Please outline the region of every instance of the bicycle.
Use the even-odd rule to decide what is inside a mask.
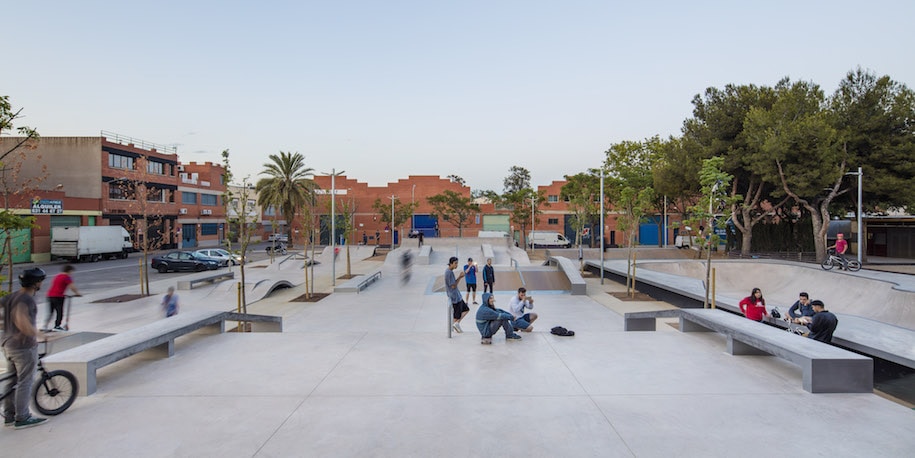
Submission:
[[[45,345],[45,353],[39,353],[37,364],[38,376],[34,383],[32,395],[32,399],[37,410],[44,415],[56,416],[67,410],[74,402],[78,394],[78,383],[76,377],[70,372],[63,370],[46,371],[41,360],[48,352],[48,341],[42,341]],[[14,393],[15,383],[9,383],[6,389],[0,396],[0,401]],[[16,377],[16,373],[10,372],[0,377],[0,383],[11,381]]]
[[[856,260],[844,260],[835,253],[835,250],[831,249],[828,252],[828,258],[821,263],[821,267],[825,270],[830,270],[834,267],[838,266],[853,272],[858,272],[861,268],[861,264]]]

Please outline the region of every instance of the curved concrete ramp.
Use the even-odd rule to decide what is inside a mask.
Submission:
[[[716,294],[739,299],[748,295],[754,287],[760,287],[769,306],[778,306],[784,314],[797,299],[799,291],[809,292],[811,299],[821,299],[830,311],[843,314],[855,315],[915,330],[915,293],[898,289],[895,283],[871,278],[841,271],[824,271],[819,266],[794,263],[772,263],[761,261],[714,261],[712,265],[716,271]],[[646,261],[637,263],[639,269],[646,269],[704,280],[706,266],[702,261],[662,261],[650,262]]]
[[[501,270],[496,267],[494,289],[498,292],[515,292],[522,286],[532,293],[537,292],[562,293],[571,291],[571,283],[564,273],[555,268],[546,267],[542,268],[515,270],[511,269]],[[435,277],[429,293],[439,293],[444,291],[444,273]],[[462,278],[458,287],[462,292],[466,292],[466,283]],[[482,294],[482,281],[478,275],[478,294]]]

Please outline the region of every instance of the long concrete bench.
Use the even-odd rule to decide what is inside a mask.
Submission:
[[[803,389],[813,393],[868,393],[873,391],[873,359],[868,357],[759,323],[725,311],[710,309],[680,309],[680,332],[708,332],[713,331],[727,336],[727,352],[733,355],[773,355],[787,360],[801,367],[803,374]]]
[[[571,295],[586,295],[586,283],[581,274],[578,267],[569,259],[561,256],[553,256],[548,259],[550,264],[558,265],[559,269],[564,273],[569,280],[571,285]]]
[[[235,275],[234,271],[230,271],[193,279],[191,280],[178,281],[177,286],[178,290],[190,290],[203,283],[213,283],[221,281],[233,279]]]
[[[334,287],[334,292],[345,293],[358,293],[373,283],[381,278],[381,269],[378,269],[366,275],[361,275],[348,280]]]
[[[252,330],[282,332],[282,317],[242,314],[231,312],[199,311],[189,311],[120,333],[97,340],[57,353],[46,356],[42,362],[48,369],[62,369],[74,373],[79,383],[79,395],[84,396],[92,394],[97,390],[96,373],[98,369],[143,351],[154,349],[169,358],[174,354],[176,338],[207,327],[214,333],[224,333],[226,321],[241,321],[258,323],[258,326],[252,325]]]
[[[432,245],[423,245],[420,249],[419,255],[417,256],[416,263],[422,265],[429,265],[430,261],[430,257],[432,252]]]
[[[656,331],[657,321],[658,318],[666,318],[681,317],[681,309],[666,309],[661,310],[634,312],[628,312],[624,314],[624,331]]]

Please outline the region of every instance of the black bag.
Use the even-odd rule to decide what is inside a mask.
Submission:
[[[778,319],[782,317],[781,313],[780,312],[777,307],[774,307],[771,312],[770,314],[773,318]]]
[[[559,336],[573,336],[575,335],[574,331],[567,330],[566,328],[558,326],[551,328],[551,334],[553,334]]]

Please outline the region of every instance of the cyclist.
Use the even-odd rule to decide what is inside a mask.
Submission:
[[[836,256],[840,258],[842,265],[840,269],[847,269],[848,265],[848,262],[844,255],[848,248],[848,242],[844,238],[844,233],[838,233],[836,243],[833,245],[826,248],[829,249],[835,249]]]
[[[33,377],[36,371],[38,358],[37,349],[37,307],[34,297],[47,276],[41,268],[32,268],[24,271],[19,277],[21,289],[4,297],[0,302],[3,306],[3,336],[0,342],[8,363],[8,369],[16,373],[15,379],[10,379],[8,383],[15,384],[14,393],[3,400],[2,412],[5,426],[11,426],[20,429],[36,426],[48,420],[32,416],[29,407]]]

